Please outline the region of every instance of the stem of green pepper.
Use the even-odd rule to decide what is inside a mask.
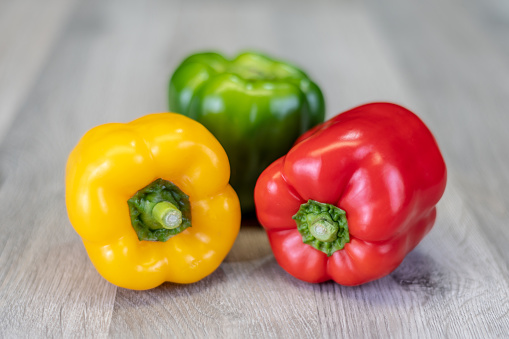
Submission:
[[[171,203],[166,201],[163,201],[158,203],[154,206],[152,210],[152,214],[155,220],[160,223],[163,228],[168,229],[174,229],[180,226],[182,222],[182,214],[180,210],[176,206]]]

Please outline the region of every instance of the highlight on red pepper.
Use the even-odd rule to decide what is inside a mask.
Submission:
[[[444,193],[447,175],[445,163],[434,137],[426,126],[415,114],[400,106],[388,103],[372,103],[357,107],[339,115],[312,129],[300,137],[288,153],[271,164],[260,176],[255,187],[255,201],[258,220],[266,230],[275,258],[282,268],[298,279],[313,283],[331,280],[343,285],[358,285],[384,277],[393,271],[432,228],[436,218],[436,205]]]

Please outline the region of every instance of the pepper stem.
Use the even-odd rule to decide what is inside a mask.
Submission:
[[[168,229],[174,229],[180,226],[182,222],[182,213],[176,206],[171,203],[166,201],[163,201],[158,203],[154,206],[152,210],[152,214],[154,218],[163,228]]]
[[[335,252],[344,248],[345,244],[350,241],[346,212],[335,206],[330,204],[321,203],[310,199],[308,202],[301,205],[298,212],[292,217],[296,221],[297,227],[303,238],[303,242],[321,251],[330,256]]]
[[[184,231],[186,228],[191,227],[191,208],[188,196],[183,192],[173,183],[162,179],[157,179],[137,192],[127,201],[132,225],[140,241],[159,241],[164,242]]]
[[[330,222],[324,218],[320,218],[309,225],[309,231],[317,240],[325,242],[331,242],[337,239],[337,234],[339,230],[338,225]]]

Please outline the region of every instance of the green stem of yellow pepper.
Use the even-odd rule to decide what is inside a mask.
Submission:
[[[163,228],[168,229],[174,229],[180,226],[182,222],[182,214],[180,210],[176,206],[171,203],[166,201],[163,201],[158,203],[154,206],[152,210],[152,214],[155,220],[160,223]]]
[[[157,179],[134,194],[128,201],[131,223],[139,239],[147,241],[160,241],[164,242],[191,226],[191,210],[189,197],[174,184],[168,181],[161,179]]]

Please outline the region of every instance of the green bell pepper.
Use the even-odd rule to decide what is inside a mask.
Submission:
[[[277,61],[259,53],[247,52],[229,60],[216,53],[202,53],[191,55],[181,63],[172,76],[169,85],[169,109],[174,112],[183,114],[200,122],[211,131],[224,147],[230,161],[231,169],[231,184],[238,194],[243,212],[252,212],[254,208],[253,193],[257,178],[266,167],[289,150],[298,136],[324,120],[325,110],[324,98],[320,89],[303,71],[285,62]]]

